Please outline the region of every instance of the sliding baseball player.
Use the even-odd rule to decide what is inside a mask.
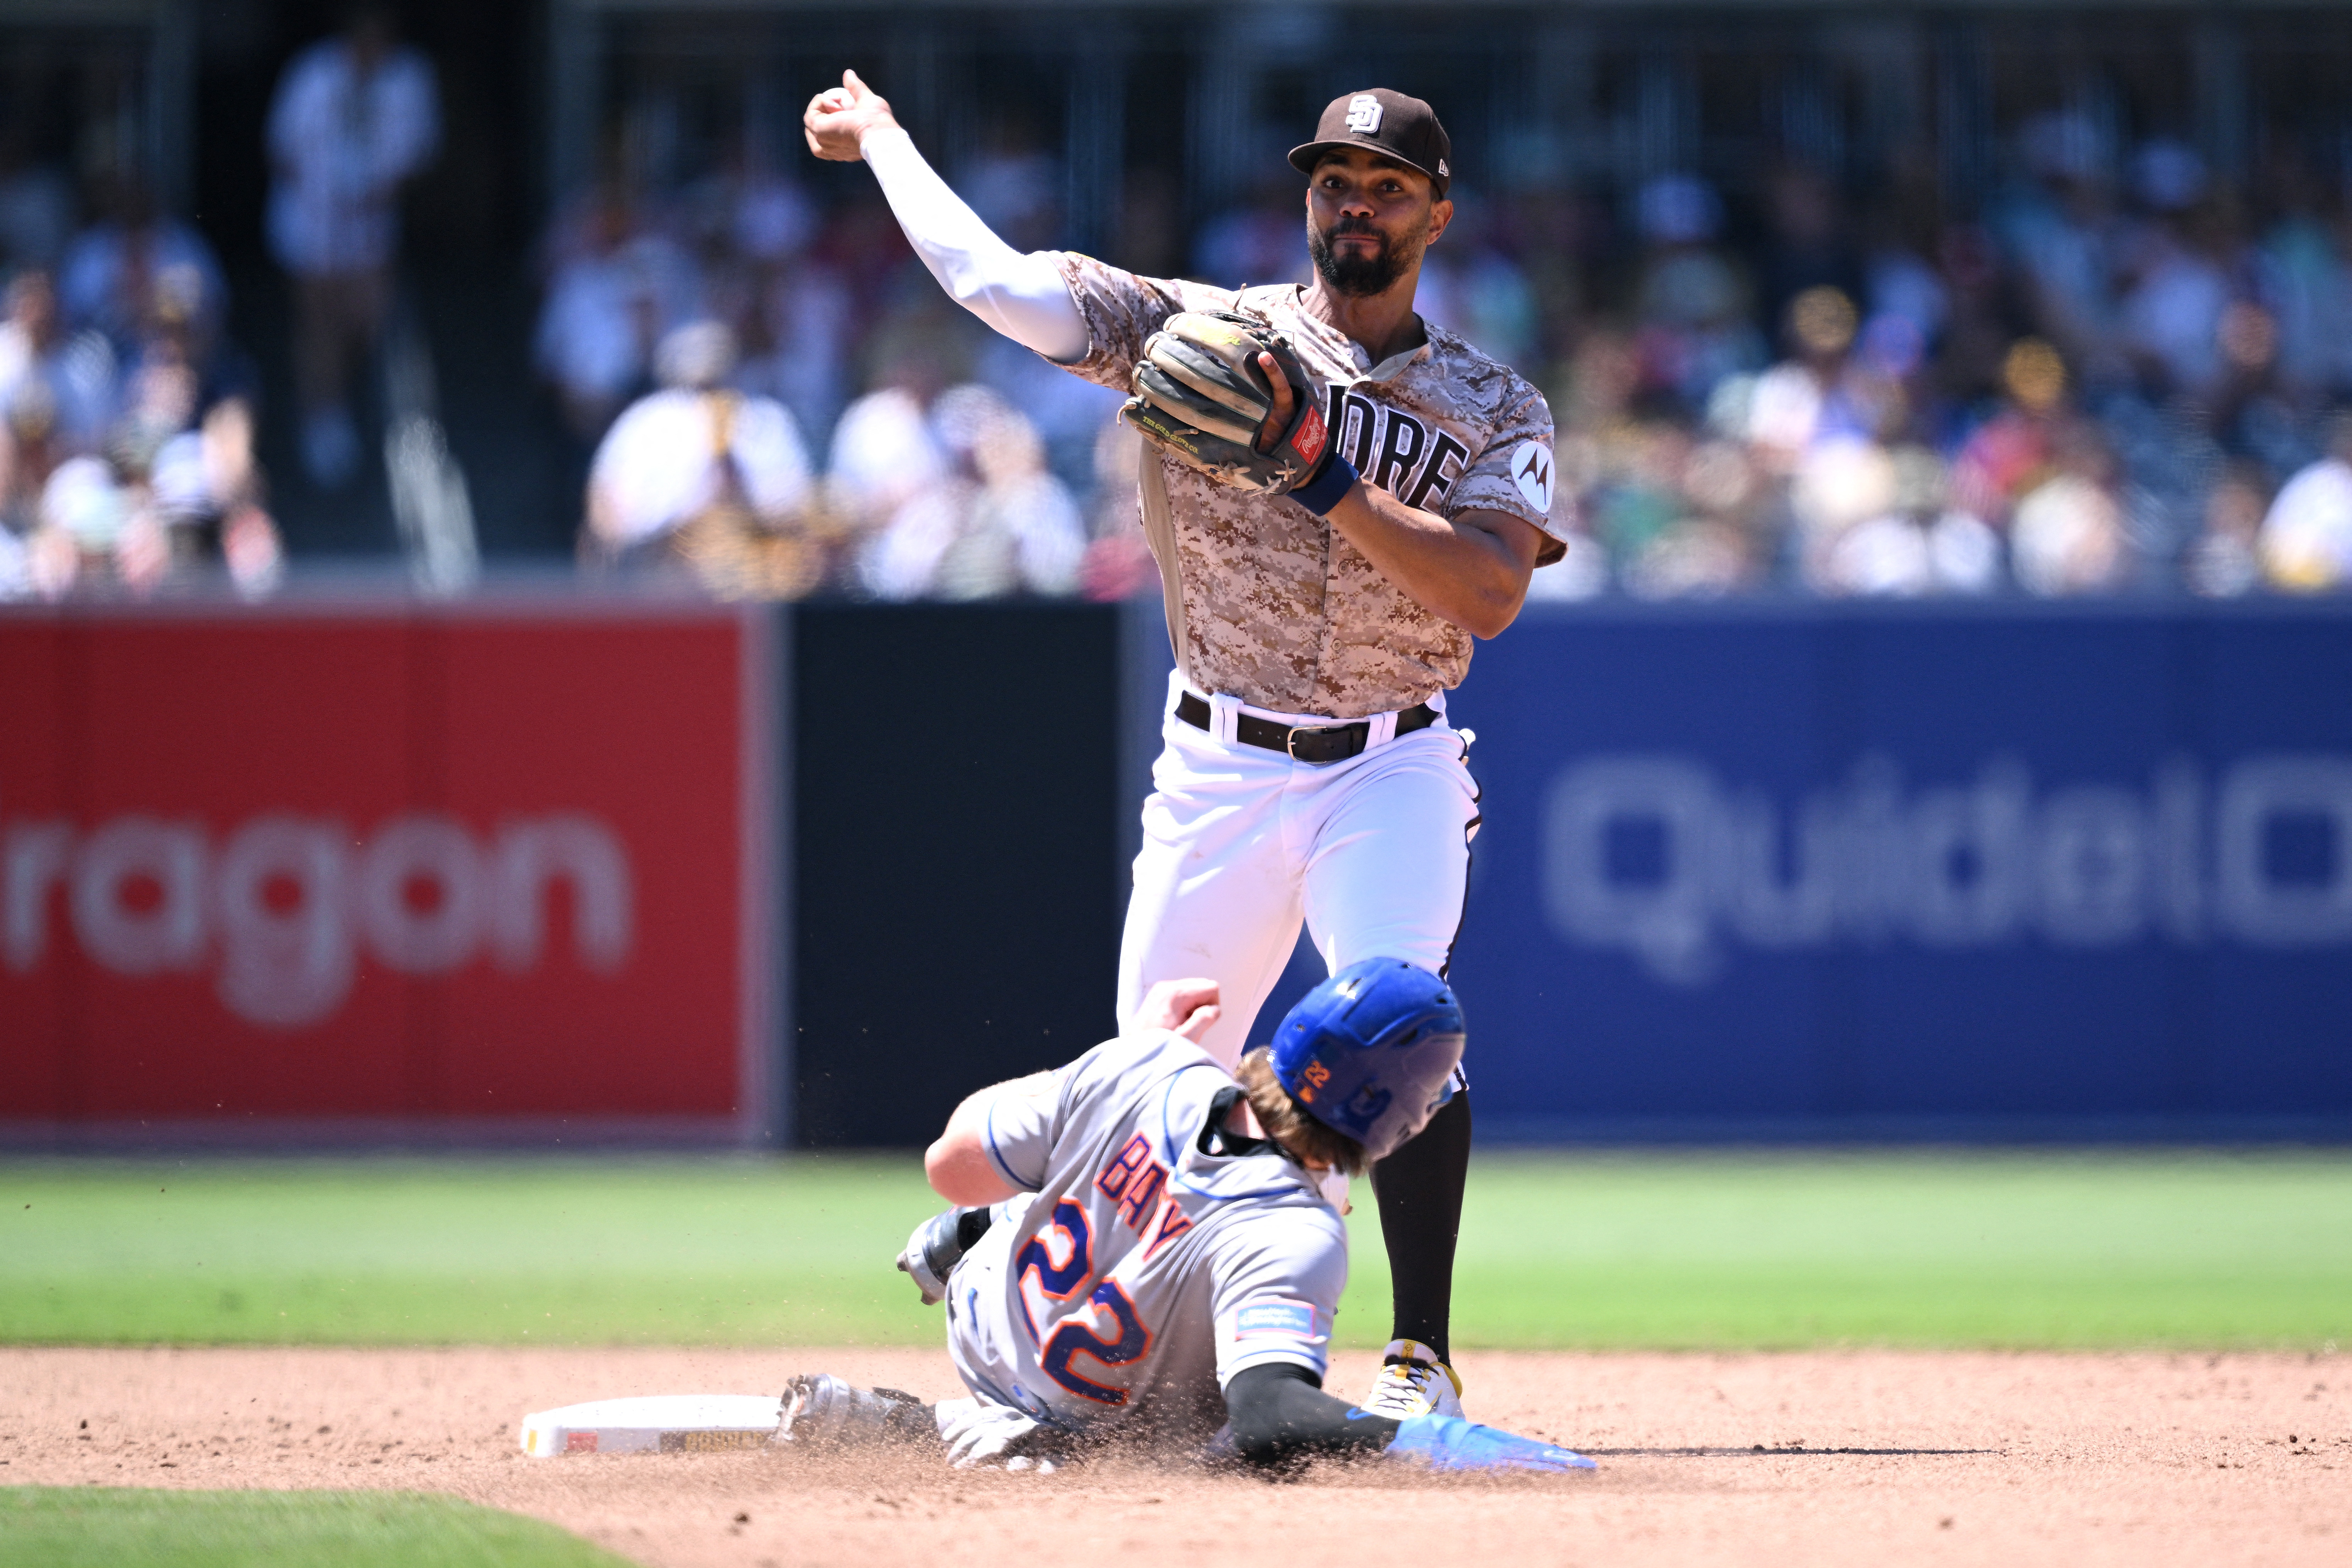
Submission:
[[[949,293],[992,327],[1079,376],[1134,394],[1122,414],[1151,445],[1139,475],[1143,527],[1159,565],[1176,664],[1122,943],[1117,1016],[1129,1029],[1154,983],[1193,974],[1213,977],[1226,1006],[1198,1043],[1228,1069],[1305,924],[1331,973],[1381,955],[1444,977],[1461,921],[1479,793],[1466,765],[1466,737],[1445,724],[1444,695],[1467,672],[1473,637],[1497,635],[1517,614],[1533,568],[1564,553],[1551,517],[1552,422],[1543,399],[1523,378],[1412,311],[1422,257],[1452,219],[1450,141],[1426,102],[1381,89],[1338,99],[1289,161],[1306,177],[1305,219],[1315,281],[1234,289],[1139,277],[1076,253],[1014,253],[928,167],[884,99],[849,72],[803,116],[814,152],[870,165],[915,249]],[[1466,1092],[1457,1092],[1416,1139],[1379,1155],[1371,1172],[1391,1268],[1395,1337],[1365,1408],[1393,1419],[1459,1412],[1459,1382],[1447,1364],[1452,1265],[1472,1130]]]
[[[1459,1007],[1438,977],[1402,959],[1371,959],[1350,966],[1318,988],[1286,1017],[1272,1046],[1250,1052],[1233,1076],[1200,1043],[1221,1019],[1213,981],[1163,982],[1143,998],[1137,1028],[1059,1070],[981,1090],[960,1105],[925,1160],[933,1188],[958,1207],[917,1229],[901,1261],[932,1300],[945,1298],[950,1354],[971,1396],[933,1406],[897,1391],[861,1389],[826,1374],[795,1378],[787,1395],[781,1439],[803,1448],[895,1441],[940,1451],[956,1466],[1049,1464],[1108,1442],[1271,1465],[1315,1453],[1377,1455],[1448,1470],[1591,1469],[1570,1450],[1432,1412],[1397,1418],[1322,1393],[1327,1347],[1347,1271],[1347,1233],[1331,1194],[1334,1180],[1409,1141],[1449,1097],[1465,1036]]]

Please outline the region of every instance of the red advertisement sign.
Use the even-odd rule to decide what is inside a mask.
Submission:
[[[0,622],[0,1124],[264,1124],[300,1119],[545,1131],[625,1124],[724,1136],[753,1130],[764,1012],[764,696],[756,620],[695,606],[17,612]]]

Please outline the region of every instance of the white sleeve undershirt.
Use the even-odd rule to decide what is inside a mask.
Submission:
[[[950,296],[999,332],[1051,359],[1066,363],[1085,357],[1091,337],[1057,265],[1049,253],[1018,253],[994,234],[929,165],[902,128],[869,131],[860,147],[913,248]]]

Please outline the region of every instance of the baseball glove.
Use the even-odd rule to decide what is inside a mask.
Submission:
[[[1263,319],[1229,313],[1185,312],[1173,315],[1148,340],[1131,376],[1132,395],[1120,415],[1155,447],[1224,486],[1270,495],[1286,494],[1315,479],[1329,461],[1331,444],[1316,394],[1301,360],[1281,334]],[[1274,409],[1274,389],[1256,356],[1272,354],[1295,399],[1290,422],[1267,452],[1256,447],[1259,432]]]

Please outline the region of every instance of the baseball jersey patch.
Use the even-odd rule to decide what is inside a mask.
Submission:
[[[1511,473],[1519,493],[1530,506],[1548,514],[1550,508],[1554,474],[1554,455],[1549,447],[1538,443],[1530,442],[1523,444],[1514,453],[1511,463]]]
[[[1252,1301],[1235,1312],[1234,1336],[1236,1340],[1267,1337],[1315,1340],[1315,1309],[1310,1302],[1294,1300]]]

